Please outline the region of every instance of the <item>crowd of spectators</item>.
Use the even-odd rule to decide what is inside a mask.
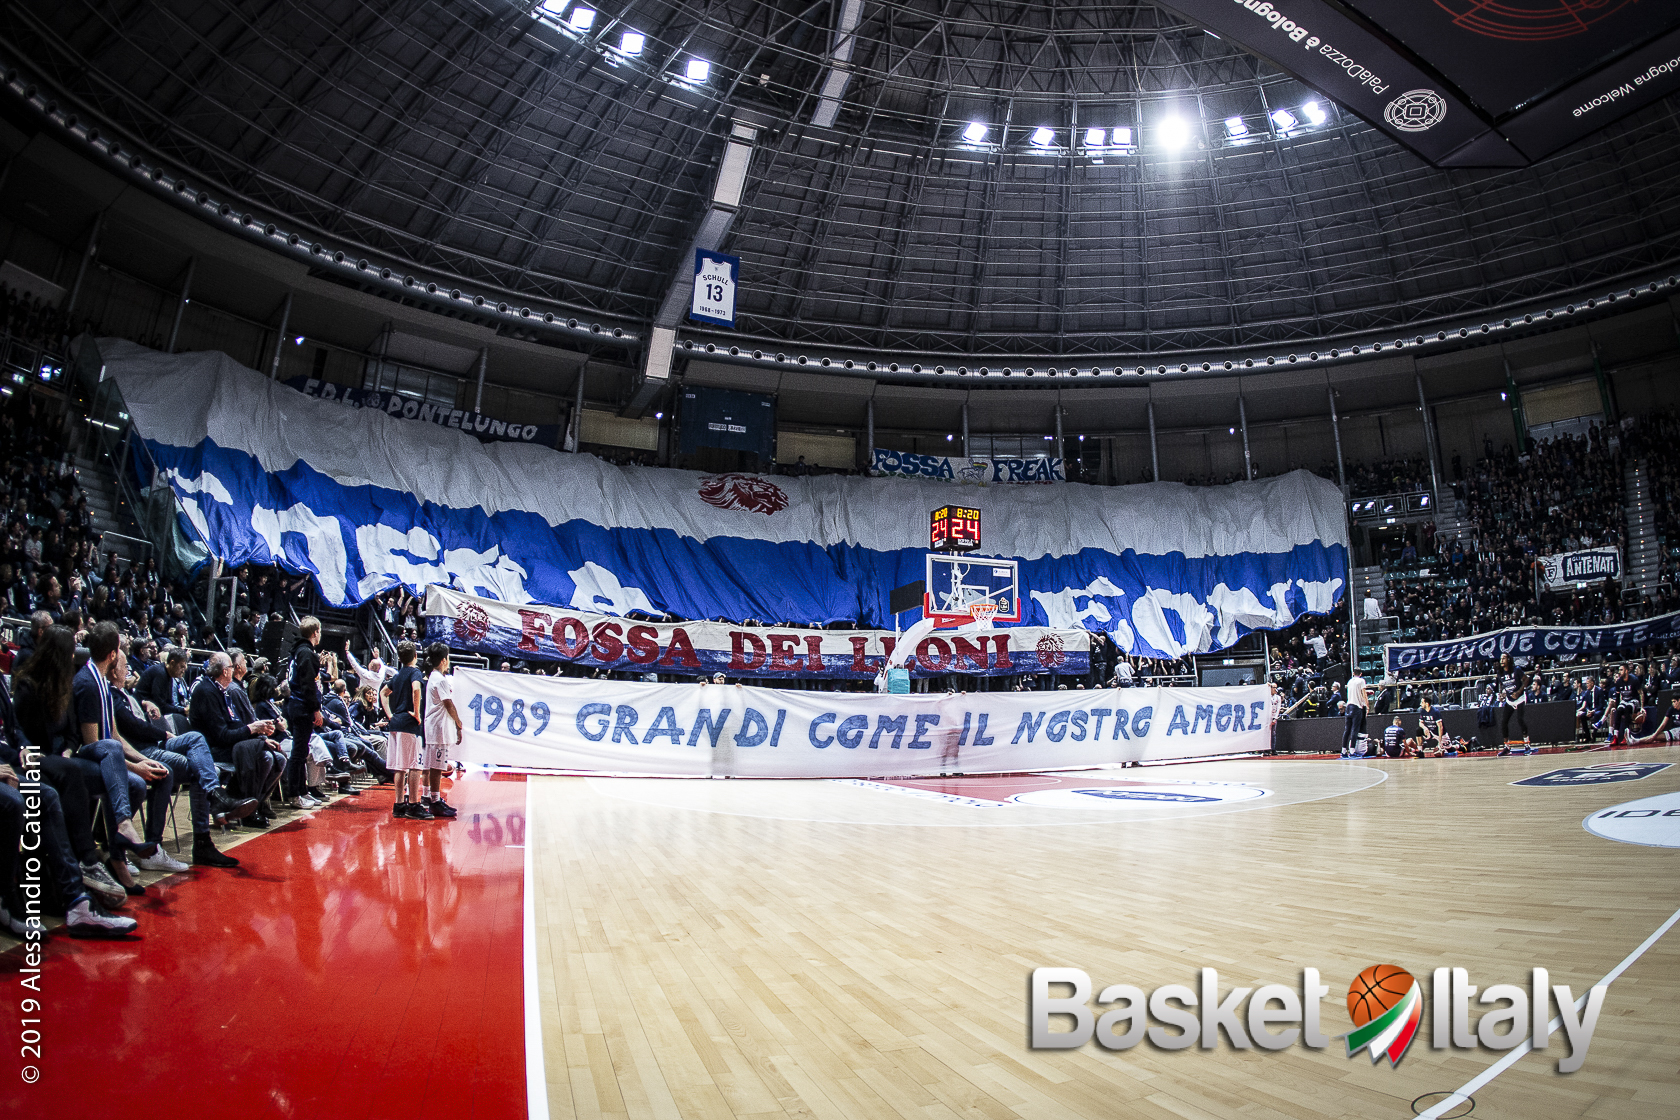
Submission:
[[[1664,411],[1644,419],[1633,434],[1635,449],[1646,466],[1647,495],[1652,505],[1655,532],[1659,547],[1659,593],[1663,600],[1662,613],[1680,606],[1680,597],[1676,590],[1680,583],[1680,420],[1672,412]]]
[[[70,322],[61,309],[35,296],[0,283],[0,328],[4,333],[33,345],[46,347],[60,353],[67,348],[71,328]]]
[[[1372,497],[1432,489],[1433,484],[1427,460],[1419,458],[1395,458],[1370,463],[1358,462],[1351,464],[1347,472],[1347,481],[1350,497]]]
[[[101,549],[102,539],[77,476],[59,406],[44,397],[21,390],[7,394],[0,405],[0,506],[5,512],[5,536],[0,541],[0,613],[21,618],[42,610],[56,622],[67,618],[72,627],[87,621],[111,621],[132,635],[185,645],[192,635],[191,621],[173,589],[161,578],[155,560],[129,567]]]
[[[1396,618],[1399,626],[1396,641],[1432,641],[1463,637],[1517,625],[1596,625],[1623,621],[1628,615],[1620,583],[1613,580],[1595,587],[1549,590],[1536,578],[1535,563],[1541,556],[1604,545],[1620,545],[1625,529],[1621,448],[1596,425],[1584,436],[1541,441],[1520,457],[1511,448],[1482,457],[1455,487],[1473,530],[1446,540],[1431,522],[1410,524],[1374,551],[1385,572],[1386,593],[1368,613]]]
[[[375,655],[367,664],[315,652],[321,624],[305,616],[286,660],[276,663],[232,647],[194,666],[189,651],[125,634],[112,622],[61,618],[37,611],[11,648],[15,669],[0,679],[0,932],[22,938],[41,935],[45,917],[59,915],[74,938],[120,938],[137,932],[138,921],[117,912],[129,897],[146,894],[145,876],[238,866],[238,859],[217,848],[212,829],[259,830],[339,796],[359,796],[358,780],[390,781],[382,753],[390,711],[380,691],[392,674]],[[193,836],[189,865],[164,840],[177,788],[188,790]],[[25,825],[26,798],[39,799],[42,858],[31,876],[17,857]]]

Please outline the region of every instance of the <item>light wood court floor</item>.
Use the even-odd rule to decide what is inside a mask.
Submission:
[[[1337,795],[1199,816],[1136,820],[1119,813],[1066,814],[1075,824],[1000,828],[989,808],[986,827],[916,826],[901,817],[908,796],[835,782],[729,782],[728,812],[661,804],[659,788],[562,777],[531,783],[537,973],[550,1115],[741,1118],[1410,1117],[1415,1097],[1454,1090],[1501,1058],[1501,1053],[1428,1049],[1430,1019],[1397,1069],[1340,1049],[1218,1050],[1030,1051],[1026,1038],[1028,975],[1038,965],[1086,969],[1095,984],[1197,985],[1199,967],[1217,967],[1222,988],[1298,982],[1302,966],[1319,967],[1332,992],[1323,1005],[1327,1034],[1347,1032],[1346,985],[1368,964],[1397,963],[1425,982],[1435,966],[1466,967],[1474,984],[1527,984],[1534,965],[1583,994],[1680,907],[1680,850],[1622,845],[1586,833],[1582,818],[1610,805],[1680,789],[1680,764],[1641,780],[1590,788],[1522,788],[1509,782],[1561,766],[1638,760],[1680,763],[1680,748],[1591,755],[1399,762],[1253,762],[1112,772],[1104,776],[1327,784]],[[1613,983],[1583,1071],[1560,1076],[1561,1035],[1477,1092],[1474,1117],[1668,1119],[1680,1116],[1680,927]],[[829,817],[835,791],[899,824],[797,820],[807,802]],[[1330,781],[1351,766],[1386,769],[1381,785]],[[738,812],[742,797],[762,803],[765,816]]]

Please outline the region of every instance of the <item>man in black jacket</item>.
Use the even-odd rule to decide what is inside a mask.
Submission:
[[[286,702],[284,716],[292,732],[294,746],[285,771],[285,791],[289,799],[306,794],[305,781],[309,750],[309,735],[324,725],[321,710],[320,661],[315,649],[321,639],[321,624],[314,616],[306,616],[299,621],[299,639],[291,652],[290,695]]]
[[[268,737],[274,730],[269,721],[240,722],[228,694],[233,675],[232,664],[226,653],[217,652],[210,657],[191,696],[190,717],[194,729],[204,736],[216,761],[233,764],[241,791],[247,796],[255,796],[268,789],[272,772],[269,750],[278,748]]]
[[[236,646],[226,651],[233,668],[232,681],[227,690],[236,722],[248,725],[260,722],[268,723],[259,717],[247,691],[245,682],[249,674],[248,662],[244,651]],[[286,756],[271,738],[265,747],[272,769],[267,788],[252,792],[262,804],[264,811],[264,824],[272,823],[266,814],[269,798],[275,791],[285,767]]]
[[[139,700],[152,703],[162,715],[186,714],[186,691],[183,681],[189,662],[188,650],[172,646],[166,651],[163,659],[149,664],[144,670],[134,691]]]

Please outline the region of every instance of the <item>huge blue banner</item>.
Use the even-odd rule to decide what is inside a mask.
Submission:
[[[927,512],[950,500],[945,482],[824,476],[789,478],[614,466],[589,456],[509,443],[481,443],[454,431],[309,399],[215,354],[163,355],[121,341],[101,340],[102,357],[185,520],[223,561],[269,563],[314,575],[328,603],[349,606],[399,584],[416,591],[435,583],[515,604],[535,602],[619,615],[632,611],[783,626],[849,622],[891,629],[890,590],[924,578]],[[1329,612],[1344,595],[1347,550],[1340,492],[1322,479],[1298,472],[1279,478],[1210,489],[1164,484],[1123,487],[988,487],[963,500],[984,510],[988,551],[1020,560],[1024,625],[1109,632],[1123,650],[1154,658],[1223,649],[1254,629],[1286,626],[1302,615]]]

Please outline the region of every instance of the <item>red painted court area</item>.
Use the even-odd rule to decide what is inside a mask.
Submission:
[[[43,972],[43,1052],[38,1085],[0,1084],[0,1116],[14,1118],[116,1115],[132,1120],[169,1117],[510,1118],[525,1116],[522,999],[522,848],[526,786],[521,782],[458,781],[450,795],[461,815],[454,823],[393,820],[390,787],[378,787],[234,848],[243,866],[231,871],[196,870],[164,880],[124,909],[141,921],[142,938],[126,943],[86,943],[52,935]],[[8,997],[16,992],[21,952],[0,956]]]

